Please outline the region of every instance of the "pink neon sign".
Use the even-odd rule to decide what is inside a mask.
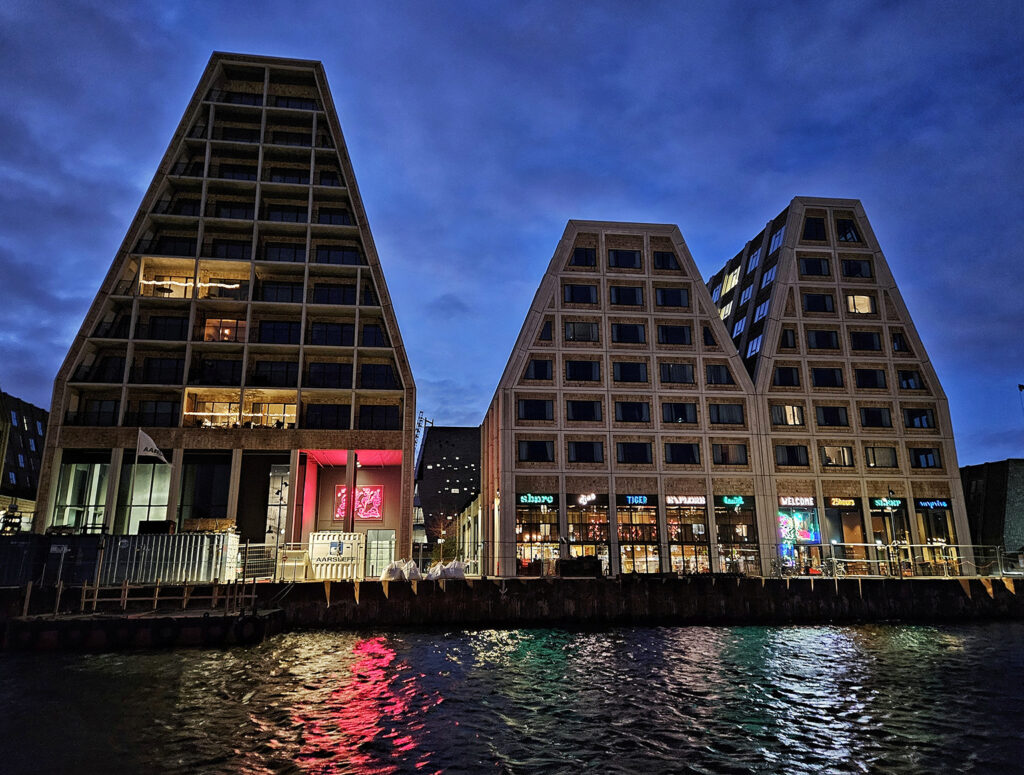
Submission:
[[[356,520],[383,521],[383,501],[384,485],[364,485],[355,487],[356,493],[354,508],[354,515]],[[347,485],[336,485],[334,520],[339,521],[345,519],[347,508]]]

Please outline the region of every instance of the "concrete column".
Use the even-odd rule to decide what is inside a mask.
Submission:
[[[354,532],[354,511],[357,463],[355,450],[349,449],[346,455],[346,471],[345,478],[347,491],[346,504],[345,525],[344,529],[349,532]]]
[[[299,472],[299,449],[294,449],[290,451],[289,464],[289,472],[285,516],[286,524],[285,543],[301,541],[301,535],[297,539],[294,534],[296,525],[300,523],[300,517],[297,520],[296,509],[300,501],[298,490]]]
[[[660,571],[664,573],[671,571],[668,537],[666,505],[663,479],[659,476],[658,481],[657,504],[657,514],[659,545],[659,563]]]
[[[178,520],[178,510],[181,492],[181,481],[183,470],[183,462],[184,450],[180,448],[175,448],[171,454],[171,469],[169,485],[168,501],[166,509],[165,519],[174,522],[177,526]]]
[[[243,449],[233,449],[232,452],[227,509],[227,520],[237,521],[237,511]]]
[[[709,560],[712,573],[722,573],[720,558],[717,525],[714,508],[714,493],[711,476],[706,478],[706,514],[708,535],[709,553]],[[705,445],[706,450],[710,448],[706,443]]]
[[[45,461],[46,477],[40,480],[40,494],[46,495],[44,500],[37,498],[35,512],[33,516],[32,531],[36,533],[43,533],[53,522],[57,490],[59,483],[63,449],[57,445],[53,450],[48,467]],[[45,482],[46,493],[42,493]]]
[[[609,566],[611,575],[621,575],[621,570],[620,554],[617,530],[618,521],[617,517],[616,486],[614,474],[610,479],[608,512],[609,526]]]
[[[120,447],[116,447],[111,450],[111,460],[108,475],[106,498],[104,513],[104,528],[106,533],[112,533],[116,522],[117,502],[117,494],[119,489],[120,479],[125,450]],[[130,457],[134,461],[134,450],[129,450]],[[133,466],[128,477],[134,476],[135,471]],[[129,485],[131,480],[129,477]]]

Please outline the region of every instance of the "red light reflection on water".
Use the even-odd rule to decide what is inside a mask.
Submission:
[[[347,680],[331,692],[319,707],[293,713],[293,722],[303,728],[304,745],[295,757],[295,763],[307,771],[316,773],[363,772],[388,775],[407,768],[416,755],[417,741],[409,731],[420,729],[421,725],[409,725],[410,699],[417,691],[412,681],[403,682],[399,693],[393,688],[394,678],[403,665],[395,663],[396,654],[382,636],[359,641],[353,648],[357,660],[349,666]],[[426,754],[421,754],[425,759],[415,764],[418,769],[427,767]],[[394,730],[398,726],[405,727],[401,732]]]

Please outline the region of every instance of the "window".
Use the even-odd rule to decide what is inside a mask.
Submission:
[[[698,443],[665,443],[664,447],[665,451],[665,460],[667,464],[683,465],[684,464],[696,465],[700,464],[700,448]]]
[[[737,337],[742,333],[745,328],[746,318],[740,318],[735,324],[732,333],[732,337]]]
[[[302,168],[276,167],[278,168],[271,168],[269,178],[270,182],[297,184],[308,184],[309,180],[308,169]],[[224,166],[221,167],[223,172]],[[254,172],[256,168],[252,168]]]
[[[191,384],[222,385],[241,385],[242,365],[241,360],[226,360],[212,359],[200,361],[198,370],[194,365],[191,371],[189,380]]]
[[[392,364],[361,363],[360,368],[360,376],[359,387],[375,389],[400,389],[401,385],[397,379]]]
[[[908,371],[898,370],[899,385],[901,389],[910,390],[919,390],[923,389],[923,384],[921,376],[919,372],[915,370]]]
[[[610,286],[610,303],[614,305],[629,306],[643,306],[643,295],[642,288],[636,287]]]
[[[159,384],[174,385],[182,383],[184,360],[180,358],[154,357],[146,357],[143,361],[142,375],[137,375],[136,381],[148,384]]]
[[[835,223],[836,227],[837,239],[840,242],[861,242],[860,237],[853,220],[845,218],[836,218]]]
[[[8,473],[9,481],[11,485],[17,485],[17,477],[15,471],[9,471]]]
[[[566,361],[566,381],[600,381],[600,363],[596,361]]]
[[[881,350],[881,342],[879,334],[875,332],[869,332],[851,331],[850,336],[851,348],[854,350],[877,351]]]
[[[317,346],[352,346],[354,342],[354,324],[348,324],[313,322],[310,328],[310,337],[309,344]]]
[[[825,258],[801,258],[799,262],[800,271],[801,275],[810,276],[830,276],[829,260]]]
[[[518,402],[518,419],[523,420],[553,420],[553,403],[551,400],[529,399],[520,399]]]
[[[350,405],[344,404],[315,404],[307,406],[305,427],[319,429],[349,429],[350,423]]]
[[[747,448],[745,444],[712,444],[713,462],[718,465],[746,465],[747,461]]]
[[[339,171],[335,170],[326,169],[319,172],[319,184],[322,186],[341,187],[341,180]]]
[[[890,427],[892,426],[890,409],[886,408],[881,408],[865,407],[860,409],[860,419],[862,427]]]
[[[25,466],[25,458],[23,454],[19,453],[17,455],[18,467],[24,468]]]
[[[770,408],[771,417],[773,425],[789,426],[804,426],[804,410],[802,406],[798,405],[772,405]]]
[[[650,443],[640,442],[620,442],[616,444],[618,463],[635,464],[650,464],[652,461],[652,448]]]
[[[941,462],[940,453],[938,448],[910,448],[910,459],[912,468],[936,468],[941,467]]]
[[[805,293],[803,296],[803,310],[809,312],[834,312],[834,300],[832,294],[815,294]]]
[[[824,241],[828,238],[826,236],[825,219],[822,217],[809,217],[805,217],[802,239],[809,241]]]
[[[811,368],[812,384],[815,387],[842,387],[844,383],[842,369],[838,368]]]
[[[254,365],[251,381],[253,385],[281,387],[293,387],[297,384],[298,376],[298,363],[293,361],[258,361]]]
[[[663,422],[668,423],[697,423],[696,403],[668,402],[662,403],[663,415]]]
[[[733,424],[742,425],[744,421],[744,417],[743,404],[709,404],[709,419],[712,424]]]
[[[659,270],[677,270],[680,268],[678,262],[674,253],[667,251],[653,251],[653,259],[654,269]]]
[[[892,332],[892,347],[894,352],[910,352],[910,349],[904,334],[901,332]]]
[[[885,389],[887,385],[886,372],[882,369],[855,369],[855,382],[857,388],[868,389]]]
[[[234,201],[225,201],[217,204],[215,208],[215,216],[218,218],[252,220],[254,216],[254,206],[249,203]]]
[[[333,208],[321,207],[318,212],[318,223],[322,224],[347,226],[352,224],[351,216],[347,210],[340,208]]]
[[[247,260],[251,258],[251,243],[247,241],[216,239],[212,239],[212,251],[213,257],[230,259]]]
[[[821,447],[822,465],[828,467],[852,467],[854,463],[853,451],[852,447],[846,446],[831,446],[827,445]]]
[[[722,289],[721,284],[713,290],[712,295],[713,302],[717,302],[720,297]]]
[[[724,320],[731,315],[732,310],[734,302],[730,301],[721,308],[720,313],[720,319]]]
[[[362,265],[364,262],[361,254],[358,249],[351,247],[329,246],[318,246],[316,253],[316,263],[336,265]]]
[[[808,349],[839,349],[838,334],[836,331],[819,330],[807,330]]]
[[[350,389],[352,385],[353,368],[351,363],[330,363],[314,362],[309,364],[307,378],[303,387]]]
[[[761,347],[763,336],[759,335],[749,341],[746,353],[746,357],[749,358],[757,354]]]
[[[597,287],[594,285],[584,285],[566,284],[563,289],[563,300],[565,303],[584,304],[597,304]]]
[[[706,366],[706,383],[710,385],[712,384],[731,385],[735,383],[727,366],[723,364],[710,364]]]
[[[771,238],[769,250],[769,255],[773,254],[776,250],[780,248],[784,240],[785,234],[785,225],[783,227],[774,233]]]
[[[783,329],[780,336],[780,341],[779,345],[780,349],[796,349],[796,342],[795,331],[792,329]]]
[[[847,408],[842,406],[817,406],[816,411],[817,425],[827,427],[849,427]]]
[[[591,463],[603,463],[603,443],[599,441],[570,441],[568,444],[568,462]]]
[[[305,246],[301,244],[285,243],[267,243],[264,248],[264,259],[268,261],[297,263],[305,261]]]
[[[260,290],[260,301],[283,303],[301,303],[303,299],[304,287],[302,283],[285,282],[277,281],[266,281],[262,283]]]
[[[35,452],[37,451],[35,439],[29,437],[28,442],[29,448],[31,452]]]
[[[847,307],[847,311],[854,314],[872,314],[876,312],[875,301],[874,297],[867,295],[846,295]]]
[[[842,259],[841,264],[843,277],[856,278],[871,278],[873,275],[871,261],[867,259]]]
[[[400,408],[396,405],[364,405],[359,407],[358,425],[360,429],[400,430],[401,426]]]
[[[749,301],[753,294],[754,286],[752,285],[748,285],[742,290],[740,300],[740,305],[744,304]]]
[[[753,322],[756,322],[764,318],[768,313],[770,303],[770,299],[764,301],[755,308]]]
[[[341,304],[352,305],[356,304],[356,289],[354,285],[325,284],[314,284],[312,304]]]
[[[766,270],[762,276],[761,283],[761,289],[765,288],[774,280],[776,272],[777,267],[774,265],[767,270]]]
[[[615,419],[618,422],[645,423],[650,423],[650,410],[649,403],[643,402],[627,401],[625,402],[615,401]]]
[[[736,267],[733,271],[726,275],[723,282],[722,292],[727,293],[738,284],[740,273],[740,267]]]
[[[905,408],[903,411],[905,428],[935,428],[934,411],[929,408]]]
[[[612,324],[612,341],[618,343],[645,343],[645,326],[642,324]]]
[[[776,367],[773,378],[773,386],[780,386],[795,387],[800,385],[800,372],[798,367],[781,367]]]
[[[685,384],[692,384],[695,382],[693,365],[682,363],[668,363],[664,362],[660,364],[660,377],[662,383]]]
[[[690,326],[686,325],[658,325],[657,329],[658,337],[659,344],[688,345],[692,343]]]
[[[865,462],[868,467],[887,468],[893,468],[897,467],[896,449],[892,447],[865,447]]]
[[[567,400],[566,405],[566,417],[568,421],[585,422],[600,422],[602,419],[602,405],[600,401],[590,400]]]
[[[42,436],[44,435],[44,427],[41,421],[36,421],[37,435]]]
[[[569,263],[570,266],[578,266],[591,267],[596,266],[596,248],[575,247]]]
[[[748,273],[754,269],[758,265],[761,253],[761,248],[760,246],[752,251],[748,259],[747,268]]]
[[[648,382],[647,363],[619,362],[615,362],[613,365],[613,379],[617,382],[627,382],[644,383]]]
[[[553,328],[552,321],[547,320],[543,323],[541,331],[538,337],[538,341],[552,341],[553,337]]]
[[[640,250],[631,250],[613,249],[609,251],[609,266],[619,268],[640,268],[641,263]]]
[[[776,445],[775,450],[776,464],[780,466],[809,466],[808,451],[806,445]]]
[[[599,341],[598,324],[590,322],[565,322],[565,341],[570,342],[574,341],[581,342],[595,342]]]
[[[531,359],[528,363],[523,379],[532,380],[552,380],[552,360],[546,359]]]
[[[137,332],[137,337],[146,339],[170,341],[182,341],[188,338],[188,317],[164,316],[151,316],[144,331]]]
[[[388,342],[382,325],[376,324],[363,324],[362,331],[361,345],[365,347],[388,347]]]
[[[688,290],[684,288],[656,288],[656,305],[662,307],[674,307],[679,308],[689,306]]]

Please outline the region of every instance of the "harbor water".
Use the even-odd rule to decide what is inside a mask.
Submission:
[[[659,627],[580,631],[549,629],[371,633],[312,632],[283,634],[251,648],[108,654],[0,654],[0,771],[7,773],[607,773],[843,773],[1018,772],[1024,756],[1024,622],[961,626]]]

